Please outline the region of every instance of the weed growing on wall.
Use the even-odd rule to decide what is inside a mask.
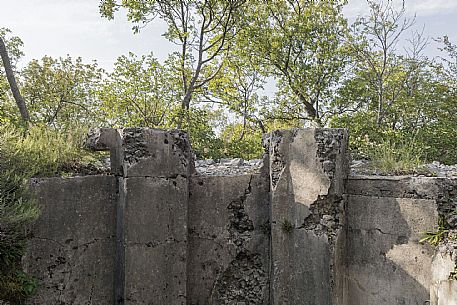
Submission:
[[[294,226],[289,220],[285,219],[281,224],[281,228],[284,233],[288,234],[292,233],[292,232],[294,228]]]
[[[49,176],[61,174],[62,169],[67,168],[69,164],[82,162],[93,157],[82,150],[83,131],[76,129],[70,134],[63,133],[53,130],[48,127],[32,126],[27,131],[3,124],[0,128],[0,300],[6,301],[12,304],[22,304],[26,298],[35,292],[36,284],[33,278],[22,271],[21,264],[21,259],[24,254],[28,235],[28,227],[39,215],[39,210],[27,187],[29,178],[36,176]]]
[[[434,246],[438,246],[438,244],[442,241],[449,231],[446,227],[446,222],[444,218],[440,217],[438,224],[438,230],[436,231],[428,231],[423,233],[423,238],[418,242],[422,243],[427,242],[431,245]]]

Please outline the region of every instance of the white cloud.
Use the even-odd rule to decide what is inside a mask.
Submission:
[[[410,5],[408,1],[406,3],[408,10],[415,12],[419,15],[423,15],[424,16],[428,15],[443,14],[449,14],[457,12],[457,0],[412,0]],[[411,6],[410,10],[408,6]]]
[[[442,14],[447,15],[457,12],[457,0],[405,0],[405,4],[406,12],[408,15],[427,16]],[[368,14],[368,6],[366,0],[349,0],[348,4],[344,10],[345,15],[350,18],[354,18],[360,15]],[[402,3],[402,0],[392,0],[393,4],[398,7],[401,7]]]

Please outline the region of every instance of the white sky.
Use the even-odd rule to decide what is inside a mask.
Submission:
[[[14,35],[21,37],[25,44],[24,49],[25,55],[22,64],[34,58],[40,58],[45,55],[57,57],[69,54],[74,57],[80,56],[86,61],[97,60],[101,67],[110,70],[117,57],[130,51],[139,54],[145,54],[151,51],[160,59],[164,59],[173,46],[161,36],[165,30],[165,25],[159,22],[149,24],[140,34],[134,35],[131,30],[131,26],[122,14],[118,14],[113,22],[100,17],[98,8],[99,0],[0,0],[0,27],[6,27],[12,30]],[[453,43],[457,43],[457,0],[406,0],[406,8],[410,15],[417,15],[416,28],[420,29],[425,24],[425,34],[432,37],[448,35]],[[346,16],[353,20],[354,16],[367,12],[366,0],[349,0],[349,4],[345,9]],[[432,56],[438,55],[433,43],[428,50],[428,54]],[[402,0],[392,0],[400,4]]]

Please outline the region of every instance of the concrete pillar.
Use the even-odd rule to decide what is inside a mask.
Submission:
[[[124,201],[119,204],[124,209],[121,213],[124,217],[122,234],[124,250],[124,282],[123,300],[119,296],[119,304],[131,305],[148,304],[160,304],[181,305],[186,304],[187,227],[188,189],[188,179],[191,169],[191,157],[190,146],[186,134],[182,132],[151,129],[129,128],[120,131],[121,143],[117,155],[123,162],[114,162],[122,165],[122,177],[120,181],[120,192],[124,194]]]
[[[188,178],[193,169],[190,144],[186,134],[180,131],[143,128],[128,128],[124,129],[101,129],[93,131],[86,144],[89,148],[101,150],[111,150],[111,172],[117,175],[119,196],[117,208],[116,237],[117,235],[115,299],[118,305],[162,304],[177,305],[186,305],[187,224],[188,202]]]
[[[271,189],[271,239],[272,255],[271,282],[271,305],[320,305],[343,304],[344,238],[343,221],[345,181],[348,173],[347,147],[348,133],[343,129],[303,129],[271,132],[268,139]]]

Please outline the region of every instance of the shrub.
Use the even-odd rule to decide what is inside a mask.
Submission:
[[[21,259],[24,254],[28,235],[28,226],[39,216],[39,210],[27,187],[28,180],[34,176],[47,176],[59,174],[70,163],[89,161],[92,156],[82,150],[82,142],[84,131],[80,129],[74,129],[72,133],[65,133],[54,130],[48,127],[34,126],[27,131],[7,124],[0,126],[0,299],[15,304],[20,304],[35,291],[35,281],[21,269]]]

